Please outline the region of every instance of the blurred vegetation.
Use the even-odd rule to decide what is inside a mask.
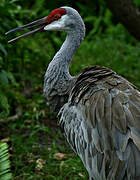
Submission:
[[[77,2],[73,0],[50,1],[40,0],[33,1],[21,0],[0,0],[0,33],[1,31],[0,40],[0,107],[1,139],[9,136],[13,154],[12,158],[13,172],[15,179],[30,179],[34,180],[47,179],[56,179],[60,180],[68,179],[75,180],[87,178],[87,174],[80,160],[70,151],[56,125],[56,119],[45,105],[45,100],[42,95],[43,79],[47,65],[53,57],[55,53],[60,47],[65,37],[65,33],[55,32],[45,32],[34,35],[7,45],[7,40],[22,33],[20,32],[6,36],[4,33],[11,29],[45,16],[53,9],[63,6],[71,6],[77,9],[83,18],[86,25],[86,38],[76,53],[72,61],[70,69],[72,75],[76,75],[83,68],[87,66],[96,64],[105,66],[110,68],[126,78],[140,88],[140,75],[139,71],[140,67],[140,44],[128,33],[126,29],[113,18],[111,13],[107,8],[104,0],[80,0]],[[53,157],[56,152],[67,154],[65,158],[60,161]],[[37,169],[39,163],[42,164],[43,168]],[[140,6],[139,0],[135,0],[136,5]],[[52,136],[52,131],[54,132]]]

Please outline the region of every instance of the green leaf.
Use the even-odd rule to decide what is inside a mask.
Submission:
[[[7,71],[7,76],[9,80],[12,80],[10,81],[14,84],[16,84],[16,81],[12,73],[8,72]]]
[[[10,163],[9,158],[8,147],[7,143],[0,143],[0,180],[8,180],[12,179],[12,175],[10,171]]]
[[[0,107],[1,107],[8,112],[9,110],[9,106],[7,97],[0,91]]]
[[[4,85],[8,84],[8,73],[4,70],[3,69],[0,73],[0,83]]]
[[[8,72],[4,70],[3,69],[0,73],[0,83],[5,86],[6,85],[8,85],[9,81],[7,80],[9,80],[15,85],[17,85],[16,81],[12,73],[10,72]]]
[[[3,55],[7,55],[7,52],[2,44],[0,44],[0,51],[1,51],[5,54]]]

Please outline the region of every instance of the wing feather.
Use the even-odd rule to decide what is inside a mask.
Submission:
[[[121,133],[125,133],[125,135],[127,130],[126,125],[126,118],[122,103],[120,101],[117,97],[115,97],[112,104],[113,117],[112,118],[113,124],[116,125],[114,126],[118,128]]]
[[[65,135],[75,151],[81,158],[88,171],[91,178],[105,180],[111,180],[114,178],[117,180],[130,179],[140,177],[140,156],[140,94],[133,85],[123,78],[110,70],[103,67],[96,66],[87,68],[79,75],[71,92],[68,103],[64,105],[60,112],[61,115],[60,122],[61,127],[66,126],[65,131]]]

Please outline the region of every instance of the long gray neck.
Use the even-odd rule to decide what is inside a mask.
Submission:
[[[84,38],[82,33],[79,33],[78,30],[77,31],[71,32],[68,34],[67,35],[66,39],[60,49],[56,54],[51,62],[49,66],[53,64],[53,66],[56,62],[60,62],[66,65],[68,72],[69,70],[69,65],[72,58],[72,57],[77,49],[80,45],[83,39]],[[62,66],[58,68],[62,69],[64,67]]]
[[[82,29],[78,29],[76,30],[68,33],[66,39],[60,49],[56,54],[53,59],[50,63],[48,67],[45,75],[44,88],[44,94],[48,101],[54,96],[59,95],[63,96],[62,95],[66,94],[69,88],[70,82],[72,78],[69,72],[69,65],[72,58],[76,50],[80,45],[84,37],[85,32],[84,30],[86,29],[80,30]]]

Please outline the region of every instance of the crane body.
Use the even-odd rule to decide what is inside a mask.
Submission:
[[[41,25],[41,27],[14,39],[9,41],[10,42],[40,31],[63,31],[67,33],[67,37],[63,44],[50,63],[45,74],[44,87],[44,95],[47,101],[48,105],[50,105],[53,111],[57,111],[60,119],[59,124],[67,140],[74,151],[78,154],[89,174],[90,180],[136,180],[140,179],[140,93],[133,84],[109,69],[101,66],[93,66],[85,68],[79,75],[72,77],[69,72],[69,65],[75,52],[80,45],[85,35],[85,25],[80,15],[75,9],[68,7],[62,7],[53,11],[46,17],[18,28],[12,30],[6,33],[32,27],[36,25]]]

